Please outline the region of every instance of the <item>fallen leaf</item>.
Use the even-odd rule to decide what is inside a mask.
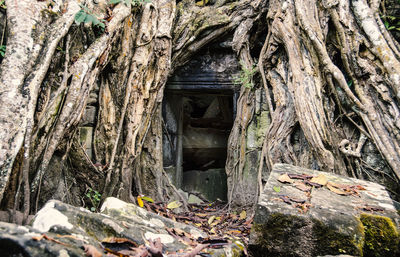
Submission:
[[[239,220],[243,220],[246,219],[247,215],[246,211],[244,210],[240,213]]]
[[[214,222],[209,225],[212,227],[218,224],[219,222],[220,221],[216,220]]]
[[[334,186],[330,183],[326,183],[328,184],[326,185],[329,190],[337,194],[342,195],[347,195],[349,194],[344,191]]]
[[[328,181],[325,175],[321,174],[317,175],[319,176],[313,177],[310,181],[310,182],[318,184],[324,186],[326,185]]]
[[[122,243],[130,244],[134,247],[138,247],[138,244],[135,242],[129,239],[125,238],[109,237],[102,240],[101,243],[118,244],[124,244]]]
[[[360,185],[356,185],[355,188],[358,190],[366,190],[365,187],[364,187]]]
[[[312,189],[310,187],[301,182],[295,182],[294,185],[296,188],[304,192],[308,192]]]
[[[238,230],[231,230],[226,232],[228,234],[241,234],[242,232]]]
[[[294,181],[289,177],[287,173],[286,173],[284,174],[283,174],[278,177],[278,181],[282,183],[293,183]]]
[[[154,200],[152,198],[144,196],[140,197],[143,199],[141,200],[144,200],[148,202],[154,203]]]
[[[318,188],[322,187],[323,186],[317,183],[312,182],[307,180],[304,180],[304,182],[305,184],[313,187]]]
[[[313,178],[314,176],[306,174],[300,174],[302,175],[296,174],[287,174],[290,179],[297,179],[308,180]]]
[[[279,190],[281,190],[279,186],[273,186],[273,190],[278,193],[281,191]]]
[[[178,201],[174,201],[169,203],[168,202],[167,208],[169,209],[173,209],[178,208],[182,206],[182,203]]]
[[[39,240],[45,239],[49,241],[51,241],[64,246],[70,246],[69,244],[61,242],[61,241],[55,239],[50,237],[45,234],[43,234],[39,236],[35,236],[31,238],[36,241],[41,241]]]
[[[214,221],[215,217],[216,216],[212,216],[208,219],[208,223],[209,225]]]
[[[203,217],[205,217],[209,214],[201,213],[195,213],[196,216]]]
[[[143,201],[141,196],[137,196],[137,200],[138,204],[139,207],[143,207],[144,205]]]
[[[85,245],[87,244],[83,245],[85,253],[85,256],[92,257],[101,257],[102,255],[102,253],[101,252],[97,250],[97,248],[91,245]]]

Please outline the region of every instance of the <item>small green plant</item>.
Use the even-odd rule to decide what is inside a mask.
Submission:
[[[3,58],[5,56],[6,46],[7,45],[0,45],[0,54]]]
[[[7,9],[7,7],[5,3],[5,0],[0,0],[0,8],[5,9]]]
[[[240,63],[242,68],[238,76],[234,79],[233,83],[236,85],[241,85],[247,88],[252,89],[254,86],[252,79],[257,70],[257,66],[255,65],[253,65],[250,69],[246,67],[246,65],[242,62]]]
[[[391,16],[387,15],[382,15],[381,17],[385,26],[388,31],[392,30],[396,30],[400,31],[400,17]]]
[[[134,7],[138,6],[144,3],[149,3],[152,1],[148,0],[110,0],[109,3],[110,4],[117,4],[121,2],[125,3],[128,7],[130,5]]]
[[[90,211],[94,212],[98,209],[100,202],[101,198],[101,194],[97,191],[92,189],[93,188],[88,188],[85,195],[90,201],[92,206],[90,207]]]
[[[83,22],[84,23],[92,23],[93,26],[98,26],[103,29],[105,28],[104,20],[100,20],[85,6],[80,4],[81,8],[76,14],[74,18],[76,24],[78,25]]]

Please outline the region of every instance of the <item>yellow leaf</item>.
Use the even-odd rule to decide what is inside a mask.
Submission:
[[[178,201],[175,201],[168,203],[167,208],[169,209],[173,209],[178,208],[183,205],[182,204],[182,203]]]
[[[196,1],[196,6],[202,7],[206,5],[209,1],[210,0],[201,0],[197,2]]]
[[[287,173],[286,173],[284,174],[283,174],[278,177],[278,181],[282,183],[293,183],[294,181],[289,177]]]
[[[317,176],[312,178],[310,182],[316,183],[320,185],[325,186],[328,182],[328,181],[325,175],[321,174],[320,174]]]
[[[154,203],[154,200],[152,198],[144,196],[140,197],[143,199],[141,200],[144,200],[148,202]]]
[[[239,220],[242,220],[246,219],[247,214],[245,210],[243,210],[240,214]]]
[[[201,213],[195,213],[196,216],[203,217],[207,216],[209,214]]]
[[[216,216],[212,216],[208,219],[208,223],[209,225],[214,221],[215,217]]]
[[[220,221],[216,220],[214,222],[209,225],[212,226],[212,227],[218,224],[219,222]]]
[[[212,228],[209,232],[209,233],[216,234],[215,229],[216,228]]]
[[[238,230],[232,230],[225,232],[229,234],[234,234],[234,233],[238,234],[242,234],[242,232]]]
[[[137,198],[137,202],[139,207],[143,207],[144,205],[143,201],[141,196],[138,196]]]
[[[203,225],[200,223],[195,223],[194,225],[198,227],[201,227]]]

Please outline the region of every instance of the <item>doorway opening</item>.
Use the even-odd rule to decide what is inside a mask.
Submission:
[[[226,91],[201,92],[197,91],[177,90],[167,90],[164,97],[163,106],[164,130],[163,144],[164,158],[164,165],[177,186],[187,192],[195,194],[199,194],[207,200],[212,201],[219,199],[225,201],[227,192],[225,168],[228,138],[233,124],[234,116],[234,100],[235,95],[232,90]]]
[[[240,66],[229,44],[218,42],[206,48],[186,64],[175,71],[167,83],[163,101],[163,161],[165,169],[177,187],[189,193],[199,194],[209,201],[213,201],[217,199],[227,200],[227,179],[225,171],[225,166],[227,155],[227,143],[236,113],[236,103],[239,93],[239,88],[232,82],[240,70]]]

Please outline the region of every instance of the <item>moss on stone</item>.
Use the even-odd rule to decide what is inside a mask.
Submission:
[[[363,252],[364,235],[362,222],[360,221],[356,229],[356,233],[348,235],[341,233],[337,230],[327,226],[320,221],[314,219],[313,224],[313,236],[316,240],[315,249],[315,253],[318,255],[346,254],[357,256],[362,256]]]
[[[285,256],[304,256],[304,254],[297,255],[293,252],[302,252],[302,248],[310,248],[310,246],[298,244],[297,239],[304,238],[304,236],[299,233],[299,227],[306,227],[310,224],[304,217],[291,215],[287,215],[279,213],[276,213],[269,215],[268,220],[265,224],[259,224],[254,221],[252,228],[252,235],[257,238],[254,238],[255,244],[250,244],[249,249],[253,255],[261,257],[266,256],[274,256],[278,257]]]
[[[257,133],[256,131],[257,137],[257,144],[258,146],[262,146],[267,129],[269,127],[270,123],[269,111],[262,111],[260,115],[258,116],[257,129]]]
[[[290,215],[278,213],[268,215],[268,222],[264,224],[254,223],[252,227],[253,242],[249,247],[250,251],[256,256],[316,256],[345,254],[357,256],[362,256],[362,249],[364,240],[363,227],[360,221],[357,233],[348,235],[328,226],[320,221],[299,215]]]
[[[113,237],[117,237],[121,236],[109,226],[103,223],[99,220],[92,217],[80,214],[78,214],[76,218],[77,218],[77,224],[91,237],[98,241],[102,241],[104,238]]]
[[[364,249],[364,257],[375,256],[375,257],[392,256],[396,256],[396,254],[399,254],[399,234],[396,227],[391,219],[383,216],[363,213],[360,217],[360,219],[364,227],[365,238]]]

